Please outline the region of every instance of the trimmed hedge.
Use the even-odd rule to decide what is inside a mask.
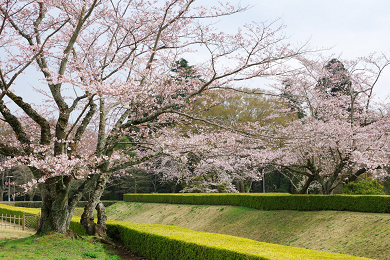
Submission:
[[[88,235],[87,234],[85,229],[80,222],[80,220],[81,218],[77,216],[73,216],[70,224],[69,229],[70,229],[74,232],[82,236]]]
[[[194,231],[185,228],[165,225],[135,223],[107,220],[107,232],[110,237],[122,241],[128,249],[140,255],[153,259],[166,260],[199,259],[217,260],[240,259],[273,260],[299,259],[312,260],[317,259],[340,260],[362,260],[370,258],[355,257],[347,255],[323,252],[286,246],[271,244],[233,236]],[[39,210],[35,209],[16,207],[0,204],[0,214],[22,214],[23,212],[31,214],[38,214]],[[70,226],[73,231],[81,235],[85,235],[85,230],[79,222],[80,217],[73,217]]]
[[[19,207],[34,208],[41,208],[42,206],[42,201],[23,201],[7,202],[3,201],[5,202],[0,202],[2,204]],[[108,207],[118,202],[118,201],[109,200],[111,201],[106,200],[108,201],[102,201],[105,207]],[[85,207],[87,203],[87,201],[79,201],[77,205],[77,207]]]
[[[211,205],[223,205],[240,206],[264,210],[288,210],[311,211],[325,210],[346,211],[368,212],[375,213],[390,213],[390,196],[382,195],[297,195],[274,193],[211,193],[186,193],[184,194],[124,194],[124,201],[129,202],[140,202],[157,203],[180,204]]]
[[[126,247],[133,252],[151,259],[168,260],[197,259],[220,260],[239,259],[276,260],[300,259],[305,260],[319,259],[336,260],[362,260],[367,258],[331,253],[273,244],[266,243],[248,239],[226,235],[189,230],[187,228],[155,224],[132,223],[119,221],[112,221],[107,221],[108,235],[113,238],[123,241]]]
[[[8,205],[2,204],[0,204],[0,214],[6,215],[5,214],[14,216],[14,215],[18,216],[23,214],[23,212],[27,214],[36,215],[38,215],[40,211],[39,209],[30,208],[16,207]]]
[[[108,207],[120,201],[112,200],[103,200],[102,202],[105,207]],[[89,201],[79,201],[77,205],[77,207],[85,207],[88,202]]]

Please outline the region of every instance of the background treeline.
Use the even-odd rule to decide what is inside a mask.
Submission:
[[[199,163],[201,156],[194,151],[187,154],[188,162],[184,167],[187,172],[185,177],[179,171],[184,169],[177,166],[173,160],[157,159],[150,164],[148,170],[136,168],[127,169],[125,174],[114,174],[109,181],[102,199],[107,200],[121,200],[124,193],[175,193],[189,190],[193,192],[205,192],[205,190],[211,190],[215,192],[247,192],[256,193],[269,192],[289,193],[293,194],[298,193],[304,179],[303,177],[286,168],[278,167],[271,165],[259,167],[257,171],[257,178],[247,175],[244,170],[241,174],[210,171],[200,175],[193,174]],[[280,126],[291,120],[305,116],[301,110],[291,109],[297,104],[286,101],[264,94],[260,90],[252,89],[242,89],[241,93],[237,94],[226,100],[214,103],[218,98],[211,95],[206,96],[205,101],[213,103],[207,110],[195,111],[200,117],[225,125],[233,126],[239,123],[250,123],[259,122],[263,124],[273,124]],[[27,166],[17,166],[0,172],[0,200],[8,200],[9,193],[12,195],[16,194],[15,201],[41,200],[39,190],[36,186],[25,193],[21,185],[31,181],[33,175]],[[379,181],[371,179],[370,173],[364,173],[356,182],[340,185],[331,193],[336,194],[390,194],[390,177]],[[122,142],[115,148],[124,152],[128,149],[131,150],[130,144],[133,136],[124,136]],[[293,111],[286,116],[275,116],[274,112],[282,108]],[[172,123],[171,127],[178,127],[183,131],[193,131],[190,125],[183,124],[179,125]],[[191,71],[191,66],[183,59],[177,64],[180,68]],[[306,193],[315,194],[321,194],[321,189],[314,184]],[[229,182],[219,180],[218,176],[231,174],[237,176],[229,178]],[[71,189],[76,189],[80,183],[75,182]],[[89,193],[84,195],[84,200],[88,199]],[[8,180],[11,180],[11,187],[8,186]],[[0,157],[0,163],[6,158]],[[262,181],[262,172],[266,175]],[[227,189],[227,187],[234,187],[234,189]],[[131,151],[126,153],[131,156]]]
[[[102,200],[123,200],[123,194],[130,193],[177,193],[183,190],[186,184],[180,180],[168,181],[162,176],[152,171],[148,171],[135,168],[127,170],[126,174],[120,177],[112,177],[103,196]],[[15,167],[10,170],[3,171],[0,176],[1,183],[0,184],[0,200],[8,201],[8,175],[13,176],[10,181],[15,183],[16,201],[24,201],[41,200],[39,189],[36,188],[24,193],[20,185],[32,179],[31,173],[26,167]],[[242,190],[252,193],[264,193],[263,186],[264,185],[266,193],[288,193],[295,194],[297,193],[291,180],[284,175],[288,174],[275,169],[265,175],[265,183],[262,181],[252,181],[250,190]],[[335,191],[334,194],[372,194],[370,195],[390,194],[390,177],[381,182],[369,178],[369,176],[365,176],[356,182],[352,183],[346,184]],[[313,194],[321,194],[320,190],[313,189],[308,193]],[[12,184],[10,188],[11,196],[11,201],[14,193],[14,187]],[[239,191],[241,183],[236,181],[234,184]],[[86,194],[84,199],[88,199],[88,194]],[[73,187],[74,190],[77,186],[77,182]]]

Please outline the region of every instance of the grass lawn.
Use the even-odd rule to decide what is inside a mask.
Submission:
[[[119,250],[119,251],[111,249],[107,245],[97,242],[91,237],[87,237],[84,239],[69,238],[62,234],[55,233],[51,233],[42,236],[34,235],[28,237],[17,239],[10,239],[0,240],[0,259],[16,259],[63,260],[94,259],[114,260],[129,259],[142,259],[135,256],[128,252]]]

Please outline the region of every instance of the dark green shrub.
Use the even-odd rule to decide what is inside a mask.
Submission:
[[[383,185],[379,184],[377,180],[369,179],[365,179],[357,182],[352,182],[344,185],[343,192],[344,194],[357,195],[383,195],[385,194],[383,190]]]
[[[384,187],[384,189],[383,189],[386,195],[390,195],[390,177],[386,177],[383,183],[382,183]],[[390,174],[390,171],[389,172]]]
[[[85,258],[98,258],[98,254],[96,253],[90,252],[86,252],[81,255]]]
[[[279,193],[251,193],[247,194],[241,193],[227,193],[223,194],[219,193],[212,194],[208,193],[188,193],[184,194],[124,194],[124,201],[133,202],[165,203],[174,204],[212,205],[223,205],[240,206],[264,210],[300,210],[305,211],[324,210],[351,211],[381,213],[390,213],[390,196],[380,195],[295,195]]]
[[[16,201],[15,204],[15,206],[19,207],[34,208],[41,208],[42,206],[42,202],[40,201]]]
[[[31,208],[41,208],[42,206],[42,202],[40,201],[18,201],[14,202],[8,203],[3,203],[5,204],[13,206]],[[102,201],[105,206],[106,207],[110,206],[118,202],[118,201],[113,200],[109,201],[108,200],[106,201]],[[87,203],[87,201],[79,201],[77,205],[77,207],[85,207]]]
[[[107,207],[108,207],[118,202],[117,200],[103,200],[102,202],[106,208]],[[77,207],[85,207],[87,205],[88,201],[79,201],[77,205]]]

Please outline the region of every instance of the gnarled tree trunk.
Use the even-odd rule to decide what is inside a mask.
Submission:
[[[80,223],[84,226],[88,235],[92,235],[100,237],[106,237],[106,219],[107,221],[106,211],[104,206],[100,199],[103,193],[106,182],[106,178],[109,178],[101,175],[97,181],[96,186],[84,209],[84,211],[81,217]],[[97,223],[94,222],[94,211],[96,208],[98,219]]]
[[[40,184],[40,187],[42,199],[41,218],[37,233],[52,231],[61,233],[65,233],[69,228],[70,222],[72,218],[76,203],[69,203],[69,199],[70,177],[56,177],[48,179],[45,183]]]

